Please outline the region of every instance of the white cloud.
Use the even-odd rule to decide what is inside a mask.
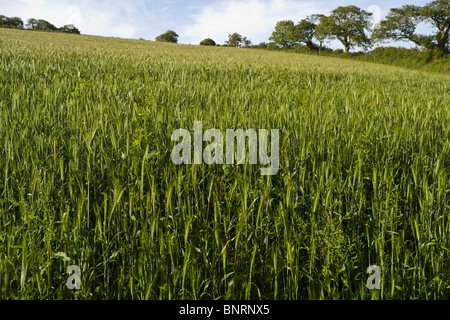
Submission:
[[[248,37],[255,43],[266,41],[270,36],[274,28],[277,21],[290,19],[296,22],[310,14],[323,12],[320,3],[311,1],[307,2],[296,2],[289,0],[272,0],[268,1],[260,0],[243,1],[233,0],[224,0],[204,7],[199,14],[192,16],[194,22],[192,25],[184,27],[180,32],[180,42],[187,43],[197,43],[206,37],[213,38],[216,42],[221,43],[228,39],[228,34],[236,32]]]

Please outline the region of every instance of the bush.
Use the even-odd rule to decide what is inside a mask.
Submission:
[[[155,38],[155,40],[161,42],[178,43],[178,39],[179,35],[175,32],[171,30],[168,30],[168,31],[162,34]]]
[[[205,46],[216,46],[216,45],[215,41],[209,38],[207,38],[203,40],[200,43],[200,45]]]

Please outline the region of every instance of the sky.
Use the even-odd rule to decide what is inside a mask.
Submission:
[[[0,14],[10,17],[17,16],[22,18],[25,23],[29,18],[44,19],[59,27],[68,24],[74,24],[83,34],[125,38],[153,40],[158,35],[168,30],[174,30],[179,36],[179,43],[188,44],[197,44],[205,38],[212,38],[216,43],[223,44],[231,33],[237,32],[248,38],[255,44],[268,41],[277,21],[290,19],[296,22],[311,14],[316,13],[328,14],[338,6],[355,5],[374,14],[374,20],[378,21],[386,15],[390,8],[396,8],[406,4],[423,5],[432,1],[416,0],[363,1],[353,0],[321,0],[317,1],[305,0],[188,0],[184,1],[168,0],[81,0],[77,1],[65,0],[0,0]],[[331,47],[338,48],[340,44],[330,43]],[[408,42],[401,45],[408,48]]]

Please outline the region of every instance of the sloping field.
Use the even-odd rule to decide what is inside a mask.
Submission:
[[[260,299],[449,299],[450,293],[450,86],[449,77],[354,61],[256,50],[167,44],[142,41],[0,29],[0,230],[0,299]],[[193,133],[194,121],[202,121],[203,129],[280,129],[279,172],[272,176],[260,175],[261,164],[227,165],[174,165],[170,155],[176,143],[171,141],[172,132],[182,127]],[[381,290],[368,290],[366,269],[373,264],[381,268]],[[81,272],[81,290],[69,290],[66,285],[69,265],[79,265]]]

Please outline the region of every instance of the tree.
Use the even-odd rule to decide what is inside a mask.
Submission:
[[[179,36],[175,31],[169,30],[168,31],[162,34],[155,38],[155,40],[161,42],[178,43],[178,38]]]
[[[200,43],[200,45],[205,46],[216,46],[216,45],[215,41],[209,38],[207,38],[203,40]]]
[[[251,40],[244,36],[242,39],[242,42],[245,48],[250,48],[252,47],[252,43]]]
[[[38,24],[38,20],[33,18],[29,18],[31,19],[28,19],[26,26],[27,27],[30,29],[34,29],[36,28]]]
[[[228,40],[224,42],[228,45],[234,47],[241,47],[242,43],[243,43],[243,39],[241,35],[240,34],[235,32],[236,33],[230,34],[228,36]]]
[[[386,18],[387,19],[381,21],[379,27],[375,29],[372,38],[376,41],[382,41],[389,39],[396,41],[400,41],[409,40],[420,46],[431,48],[432,46],[432,40],[431,36],[427,36],[417,35],[416,32],[417,26],[424,20],[420,12],[422,8],[412,5],[405,5],[400,8],[391,9]]]
[[[293,21],[291,20],[282,20],[284,21],[279,21],[276,23],[275,30],[272,34],[269,40],[271,40],[277,45],[281,47],[285,47],[288,48],[292,47],[295,42],[294,38],[295,36],[295,25]]]
[[[56,26],[45,20],[40,19],[38,20],[32,18],[28,20],[27,27],[31,28],[29,29],[44,31],[56,31],[58,30]]]
[[[389,39],[396,41],[411,41],[417,45],[428,49],[432,49],[436,48],[441,51],[445,52],[449,51],[450,15],[450,2],[447,0],[436,0],[422,7],[418,6],[406,5],[399,8],[391,9],[385,20],[381,21],[379,28],[375,29],[373,36],[374,41],[383,41]],[[428,22],[438,30],[436,34],[428,35],[417,34],[416,30],[419,24],[424,22]]]
[[[353,46],[357,45],[365,47],[370,47],[371,41],[366,33],[371,30],[368,27],[370,18],[372,14],[352,5],[348,6],[340,6],[332,11],[330,16],[322,19],[319,30],[321,35],[331,39],[338,39],[344,46],[347,54]]]
[[[450,1],[446,0],[439,0],[431,2],[423,7],[421,13],[424,20],[432,24],[436,28],[438,29],[437,33],[433,36],[433,41],[434,45],[437,49],[441,51],[446,52],[450,51],[449,45],[450,25]]]
[[[74,25],[70,24],[69,25],[65,25],[62,27],[58,29],[58,31],[66,33],[79,34],[80,34],[80,32]]]
[[[2,27],[19,28],[23,28],[24,26],[24,24],[21,18],[17,17],[7,17],[3,15],[0,15],[0,26]]]
[[[14,28],[23,28],[24,26],[24,24],[21,18],[17,17],[12,17],[0,16],[0,25],[2,26]]]
[[[8,19],[8,23],[11,27],[20,28],[24,28],[24,23],[22,19],[18,17],[12,17]]]
[[[324,24],[321,22],[328,18],[325,15],[321,14],[314,14],[312,15],[307,17],[307,20],[314,24],[315,26],[315,30],[314,37],[319,43],[319,54],[320,54],[323,47],[323,44],[326,39],[327,35],[326,33],[326,29],[323,28]]]
[[[293,33],[293,41],[301,43],[305,43],[308,47],[310,50],[314,47],[312,40],[315,34],[316,30],[316,25],[312,21],[307,18],[306,19],[302,19],[295,27]]]

